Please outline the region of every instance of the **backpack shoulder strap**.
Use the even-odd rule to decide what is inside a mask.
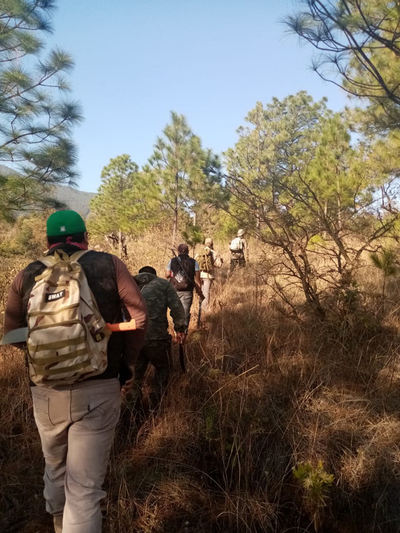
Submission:
[[[38,260],[48,268],[53,266],[61,260],[65,260],[73,262],[77,262],[88,250],[81,250],[69,256],[63,252],[58,253],[57,251],[52,255],[43,257]],[[46,276],[44,272],[43,273],[35,277],[35,281],[38,281]]]
[[[47,268],[54,266],[57,262],[61,260],[61,256],[56,253],[53,255],[43,257],[39,260],[46,268],[43,272],[34,278],[36,282],[41,281],[40,280],[45,278],[47,276],[46,272]]]
[[[54,254],[50,255],[46,255],[38,260],[47,267],[53,266],[54,265],[61,260],[66,258],[65,257],[64,252],[58,251],[57,249]]]
[[[48,267],[53,265],[61,260],[66,261],[77,261],[89,250],[81,250],[75,253],[70,256],[65,252],[57,249],[53,255],[47,255],[39,259],[39,261]]]
[[[80,258],[88,252],[88,250],[81,250],[76,252],[70,256],[70,261],[73,262],[78,262]]]
[[[55,260],[54,256],[47,256],[40,259],[38,260],[47,267],[49,267],[55,264],[56,261]]]

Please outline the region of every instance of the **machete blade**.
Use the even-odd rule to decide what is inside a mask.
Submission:
[[[180,364],[182,372],[186,373],[185,357],[183,344],[179,344],[179,356]]]
[[[0,345],[6,345],[26,342],[28,333],[28,329],[27,327],[23,327],[21,328],[15,329],[8,332],[2,339],[0,343]]]

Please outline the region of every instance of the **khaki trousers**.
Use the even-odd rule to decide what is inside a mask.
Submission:
[[[207,312],[209,309],[210,305],[210,301],[211,287],[213,283],[213,279],[207,278],[201,278],[201,286],[204,297],[204,299],[202,303],[202,311]]]
[[[100,501],[107,495],[102,489],[116,426],[120,413],[120,385],[116,378],[106,380],[91,380],[70,385],[66,385],[55,388],[31,387],[35,419],[40,435],[45,462],[44,487],[44,495],[46,502],[46,510],[53,515],[63,515],[63,533],[100,533],[102,520]]]

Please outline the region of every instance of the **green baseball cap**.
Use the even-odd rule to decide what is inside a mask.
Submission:
[[[53,213],[47,220],[47,225],[46,232],[47,236],[52,237],[86,232],[86,228],[85,223],[81,216],[77,212],[70,210],[63,210]]]

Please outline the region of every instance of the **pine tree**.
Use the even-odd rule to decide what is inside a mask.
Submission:
[[[139,171],[138,165],[131,160],[129,155],[124,154],[110,160],[109,164],[103,168],[101,179],[102,183],[96,196],[90,203],[92,218],[89,222],[90,232],[109,236],[119,247],[120,256],[125,255],[126,236],[135,236],[158,221],[161,214],[159,207],[160,199],[160,191],[150,175]]]
[[[375,144],[366,144],[364,140],[352,146],[347,123],[341,116],[328,110],[324,101],[315,103],[307,93],[302,92],[279,101],[276,97],[265,108],[260,102],[247,116],[248,127],[239,128],[239,139],[234,148],[226,152],[226,186],[230,194],[229,212],[239,221],[244,221],[256,236],[276,250],[275,279],[282,286],[277,276],[290,272],[288,286],[297,278],[308,301],[321,317],[324,313],[320,298],[320,279],[336,288],[339,278],[350,279],[363,252],[392,229],[399,215],[393,203],[393,184],[396,179],[392,164],[384,166],[379,158]],[[322,257],[325,266],[316,271],[311,255]]]
[[[286,17],[286,23],[290,30],[315,47],[319,53],[313,63],[313,68],[322,78],[342,87],[346,92],[369,102],[368,113],[368,127],[373,127],[382,132],[392,129],[398,129],[400,121],[400,5],[398,1],[382,0],[303,0],[304,8],[294,15]]]
[[[144,168],[145,172],[153,177],[159,186],[163,194],[162,202],[165,209],[173,212],[172,242],[176,245],[176,240],[180,217],[195,215],[199,207],[219,194],[221,175],[219,159],[209,150],[203,149],[200,138],[193,134],[184,116],[171,111],[171,123],[166,126],[163,131],[163,136],[157,139],[153,155],[149,159],[149,165]]]
[[[10,172],[0,168],[0,216],[11,218],[15,210],[21,210],[34,204],[37,206],[42,198],[48,197],[50,185],[56,183],[75,184],[76,174],[74,167],[76,160],[76,150],[71,138],[71,127],[82,119],[79,106],[63,97],[70,89],[65,75],[74,67],[71,56],[59,49],[51,50],[44,59],[42,53],[44,46],[43,36],[51,31],[50,16],[55,7],[54,0],[6,0],[2,5],[0,16],[0,163],[7,163],[15,173],[10,176]]]

